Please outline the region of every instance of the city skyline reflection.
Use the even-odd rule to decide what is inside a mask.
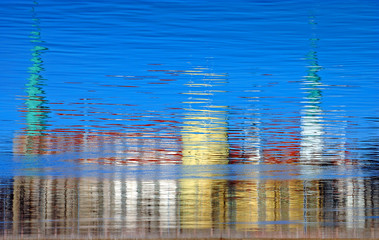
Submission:
[[[221,2],[173,1],[169,3],[145,1],[126,4],[117,1],[59,2],[46,0],[41,2],[8,1],[0,16],[9,26],[10,44],[2,44],[4,70],[0,72],[7,81],[0,96],[4,109],[1,119],[0,151],[2,155],[0,178],[0,231],[4,238],[138,238],[149,239],[171,238],[373,238],[379,236],[378,119],[377,115],[376,52],[375,40],[378,32],[372,24],[379,16],[370,2],[351,2],[343,7],[333,1],[319,6],[320,10],[308,2],[290,1],[285,3],[237,2],[232,4]]]

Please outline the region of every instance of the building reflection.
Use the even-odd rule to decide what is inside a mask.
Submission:
[[[13,200],[13,217],[12,221],[13,227],[13,233],[18,234],[38,234],[36,233],[53,234],[58,228],[67,229],[75,229],[79,221],[75,220],[78,209],[78,198],[77,179],[47,179],[40,177],[15,177],[13,184],[14,193]]]
[[[188,105],[185,116],[183,120],[182,135],[182,142],[183,156],[182,160],[184,165],[198,165],[221,164],[227,164],[229,155],[227,123],[226,119],[227,115],[227,106],[217,106],[212,104],[212,96],[221,90],[215,90],[213,81],[226,81],[225,75],[218,75],[205,72],[203,68],[195,68],[195,71],[186,71],[181,74],[191,75],[191,81],[187,84],[190,90],[184,94],[188,95],[188,99],[184,103]]]
[[[285,231],[303,232],[332,224],[338,224],[343,229],[370,228],[379,227],[373,218],[379,214],[374,204],[378,201],[378,179],[349,178],[337,180],[327,180],[271,179],[259,176],[241,180],[228,178],[228,172],[218,172],[209,166],[225,167],[229,164],[309,164],[324,165],[325,129],[323,117],[321,79],[318,73],[321,68],[318,63],[316,48],[317,38],[311,39],[311,49],[308,55],[309,64],[307,76],[303,83],[306,94],[301,119],[301,132],[290,132],[292,139],[285,141],[279,137],[268,142],[275,142],[274,147],[262,146],[261,120],[254,116],[247,123],[241,146],[233,146],[246,153],[233,155],[230,150],[230,132],[228,128],[228,106],[214,104],[214,98],[224,92],[217,88],[226,81],[226,75],[211,73],[211,69],[199,67],[186,71],[166,70],[179,76],[188,78],[184,113],[181,124],[161,127],[157,124],[148,124],[137,126],[119,125],[126,131],[47,129],[48,110],[43,89],[43,62],[41,56],[46,49],[43,45],[38,28],[38,19],[34,18],[37,31],[31,33],[34,45],[25,110],[27,127],[24,132],[15,138],[14,153],[27,156],[72,152],[78,155],[77,161],[84,164],[92,163],[97,166],[104,164],[116,165],[183,164],[182,172],[178,179],[150,179],[142,175],[136,177],[124,176],[115,172],[113,176],[66,178],[17,176],[1,185],[2,214],[3,218],[2,230],[18,234],[70,235],[79,234],[105,235],[110,234],[140,234],[181,233],[193,230],[207,230],[212,231],[232,230],[250,232],[261,230],[272,232]],[[191,177],[191,171],[197,167],[204,171],[200,177]],[[281,130],[268,126],[276,136],[280,136]],[[163,122],[160,116],[156,116],[155,122]],[[328,164],[338,164],[329,160]]]
[[[335,229],[336,224],[341,232],[357,229],[366,229],[377,228],[379,225],[375,218],[378,214],[376,204],[379,183],[374,179],[355,179],[341,186],[341,182],[320,180],[309,181],[301,187],[300,180],[269,180],[253,181],[207,180],[197,181],[197,179],[173,180],[143,180],[139,178],[127,179],[116,175],[112,178],[73,178],[57,179],[45,177],[19,177],[13,181],[1,186],[1,193],[10,186],[14,188],[12,199],[1,197],[3,207],[1,211],[4,221],[1,225],[2,234],[17,234],[66,235],[89,234],[95,236],[131,234],[179,234],[197,230],[205,232],[231,230],[239,232],[251,232],[260,231],[271,232],[286,231],[303,233],[328,228]],[[352,200],[347,199],[343,190],[352,193]],[[364,194],[360,193],[362,186],[367,190]],[[199,188],[207,186],[207,190]]]
[[[226,81],[226,76],[223,74],[217,74],[209,73],[207,68],[196,68],[191,71],[181,72],[191,78],[187,84],[189,91],[184,93],[188,97],[184,104],[188,105],[185,116],[183,120],[182,135],[182,165],[189,166],[199,165],[203,166],[210,165],[223,165],[228,164],[229,151],[227,129],[227,106],[217,106],[212,103],[214,95],[221,92],[217,90],[217,83],[222,83]],[[228,213],[228,209],[226,203],[227,194],[226,187],[226,180],[215,180],[211,178],[216,174],[211,171],[204,174],[201,179],[185,178],[180,180],[180,218],[181,228],[186,229],[209,229],[214,227],[221,228],[225,227],[222,223],[226,222]],[[184,169],[184,177],[187,173],[185,167]],[[188,171],[192,171],[190,167]]]
[[[317,53],[317,46],[318,38],[314,36],[310,39],[311,43],[311,48],[307,56],[309,62],[308,69],[308,73],[304,81],[304,89],[307,95],[304,99],[304,107],[301,119],[302,132],[300,158],[301,164],[332,165],[342,165],[351,164],[346,153],[345,124],[345,120],[340,121],[342,126],[336,122],[333,128],[337,128],[337,133],[331,132],[332,127],[323,126],[325,121],[323,111],[321,107],[322,101],[322,86],[321,78],[317,73],[322,69],[318,62]],[[322,213],[327,215],[334,214],[332,209],[345,208],[345,214],[336,216],[327,216],[326,218],[335,218],[337,222],[344,221],[348,222],[346,228],[363,227],[364,221],[357,219],[356,216],[362,216],[365,209],[363,191],[364,188],[362,179],[351,178],[347,178],[342,180],[328,180],[322,181],[318,187],[322,201],[321,207],[328,210]],[[326,194],[332,191],[337,191],[340,198],[336,198],[331,194]],[[315,19],[311,16],[310,21],[313,28],[316,24]],[[321,175],[322,168],[319,169]],[[309,182],[306,186],[311,186]],[[357,172],[361,171],[358,167]]]
[[[168,124],[176,121],[163,121],[159,115],[157,119],[152,119],[153,124],[137,126],[129,124],[115,124],[120,126],[121,131],[114,131],[108,130],[100,131],[96,128],[106,128],[103,126],[97,126],[91,129],[88,125],[85,124],[74,127],[62,128],[48,128],[48,119],[50,111],[43,87],[46,85],[46,79],[42,76],[44,69],[42,56],[48,49],[41,37],[40,20],[37,16],[36,12],[37,2],[35,1],[32,9],[33,17],[33,30],[30,35],[32,45],[33,44],[31,61],[32,65],[29,69],[30,76],[26,85],[26,93],[25,106],[20,111],[25,113],[26,128],[22,131],[16,134],[13,140],[13,152],[18,160],[21,155],[27,157],[21,159],[32,159],[38,155],[46,155],[75,152],[79,157],[77,160],[83,163],[117,164],[122,165],[136,165],[157,163],[162,164],[175,164],[179,163],[181,159],[180,138],[173,133],[178,132],[178,127],[172,124],[167,127]],[[83,109],[83,112],[88,112],[87,106]],[[79,114],[85,118],[87,114]],[[151,127],[148,132],[146,127]],[[138,116],[141,118],[147,117],[145,116]],[[136,119],[125,119],[131,121]],[[161,126],[157,123],[162,123]],[[66,114],[58,113],[62,115]]]
[[[3,214],[12,214],[12,233],[17,234],[33,234],[56,235],[85,234],[89,232],[96,235],[106,234],[108,232],[119,234],[126,232],[156,232],[161,229],[170,230],[178,227],[177,210],[177,182],[172,180],[163,180],[155,181],[151,180],[123,179],[82,178],[60,179],[52,179],[41,177],[18,177],[13,181],[14,193],[12,204],[12,210]]]
[[[33,26],[34,30],[32,31],[30,36],[32,45],[33,44],[31,61],[32,65],[29,69],[30,76],[26,85],[26,90],[27,96],[25,102],[25,109],[22,111],[25,112],[26,124],[25,134],[20,135],[20,139],[23,143],[23,145],[17,145],[23,149],[17,149],[16,153],[21,151],[28,155],[33,154],[40,154],[44,152],[44,147],[46,140],[44,136],[47,123],[46,121],[48,117],[49,110],[46,104],[47,102],[43,88],[45,84],[45,80],[41,74],[44,70],[42,56],[44,52],[49,49],[44,46],[44,42],[41,38],[40,21],[36,14],[35,7],[37,3],[35,5],[32,9],[33,17]]]
[[[111,234],[154,234],[169,233],[182,234],[193,231],[206,231],[208,235],[216,231],[230,231],[250,232],[263,231],[275,233],[282,231],[297,232],[304,233],[336,223],[343,230],[378,226],[374,219],[366,216],[377,216],[375,205],[378,184],[373,184],[370,179],[353,178],[340,180],[316,180],[304,181],[295,178],[276,180],[258,176],[241,180],[232,180],[227,178],[228,172],[220,173],[206,166],[226,166],[230,163],[227,117],[227,107],[212,105],[212,98],[220,93],[213,81],[223,82],[227,76],[220,74],[211,74],[209,69],[196,68],[192,71],[183,71],[179,73],[190,78],[186,95],[186,109],[179,138],[160,131],[153,133],[148,131],[125,133],[105,131],[99,133],[74,131],[57,131],[53,134],[45,129],[42,136],[49,140],[42,145],[45,150],[38,154],[48,154],[73,151],[79,153],[81,163],[123,165],[164,164],[183,164],[182,173],[179,180],[158,179],[150,180],[145,176],[129,177],[114,173],[113,177],[92,177],[66,178],[42,177],[14,177],[1,192],[13,192],[2,196],[4,223],[1,229],[17,234],[71,235],[76,234],[106,235]],[[321,140],[321,134],[307,135],[308,130],[320,129],[311,124],[320,124],[311,117],[313,110],[307,113],[311,116],[303,121],[303,140],[317,141]],[[320,152],[303,143],[300,157],[306,162],[311,161],[313,157],[319,157]],[[26,142],[18,140],[14,152],[26,155],[31,152],[26,149],[41,149],[40,145],[26,147]],[[264,163],[276,163],[266,151],[243,164],[257,164],[263,156]],[[308,109],[317,108],[321,96],[319,91],[312,88],[310,94],[319,98]],[[191,177],[191,171],[198,166],[205,172],[199,177]],[[286,150],[276,152],[279,159],[285,158]],[[251,140],[256,143],[258,138],[252,130]],[[103,153],[111,153],[110,157]]]
[[[321,87],[322,85],[320,76],[318,74],[321,68],[318,63],[316,48],[318,39],[315,36],[311,38],[311,49],[307,56],[309,62],[307,75],[304,80],[304,89],[307,95],[304,99],[305,104],[301,118],[301,125],[302,129],[301,134],[301,142],[300,159],[302,163],[320,163],[323,159],[323,152],[324,144],[323,135],[324,137],[322,110],[320,106],[321,102],[322,92]],[[314,25],[315,24],[312,19],[310,24]]]
[[[271,180],[255,179],[257,180],[234,181],[232,190],[235,196],[235,201],[233,205],[235,207],[234,212],[235,216],[233,221],[237,223],[236,228],[240,230],[256,230],[265,225],[265,230],[274,230],[280,228],[281,230],[284,226],[287,228],[297,228],[304,223],[304,214],[306,210],[304,207],[304,197],[305,193],[302,181],[298,180],[285,180],[279,181],[275,180]],[[287,223],[280,227],[280,222]]]

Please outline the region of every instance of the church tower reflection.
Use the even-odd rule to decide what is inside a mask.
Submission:
[[[301,120],[302,132],[302,136],[300,156],[302,164],[333,165],[337,165],[341,166],[344,172],[346,166],[351,164],[346,155],[346,121],[342,115],[344,111],[340,109],[332,111],[338,113],[338,121],[324,120],[324,113],[321,107],[322,99],[322,85],[321,78],[318,74],[322,67],[319,65],[317,57],[317,47],[318,37],[311,37],[311,49],[307,56],[309,62],[308,73],[304,82],[305,87],[303,88],[306,92],[305,103]],[[355,216],[364,215],[363,210],[365,206],[364,200],[363,180],[358,178],[345,178],[347,179],[327,180],[320,182],[318,186],[308,183],[304,183],[304,203],[305,209],[315,209],[316,205],[319,213],[311,215],[309,210],[304,214],[306,222],[318,222],[320,217],[330,218],[335,214],[324,209],[340,208],[344,208],[344,215],[333,216],[338,221],[345,221],[347,228],[353,228],[357,226],[363,227],[364,222],[357,219]],[[340,197],[338,200],[327,192],[338,192]],[[307,192],[317,190],[318,195],[308,196]],[[333,126],[324,126],[323,122],[334,122]],[[314,28],[316,24],[312,16],[310,23]],[[359,167],[355,171],[360,172]]]
[[[209,68],[196,68],[191,71],[186,71],[182,73],[190,76],[190,81],[186,84],[190,90],[184,94],[188,95],[187,101],[183,103],[188,105],[187,112],[184,118],[182,132],[182,163],[184,166],[189,165],[198,165],[206,168],[206,165],[220,165],[228,164],[229,148],[227,140],[227,106],[218,106],[212,104],[213,95],[222,91],[215,90],[216,86],[225,82],[226,75],[209,73]],[[212,179],[213,175],[211,170],[201,178],[185,178],[180,180],[181,197],[180,198],[180,206],[181,228],[186,229],[201,228],[199,229],[212,228],[217,223],[226,222],[227,214],[226,193],[227,195],[227,181]],[[214,227],[220,228],[225,227],[222,225]]]
[[[303,89],[307,95],[304,98],[304,108],[301,117],[301,129],[302,127],[301,136],[300,162],[304,163],[310,163],[322,160],[323,148],[324,143],[323,138],[324,133],[323,126],[322,110],[320,106],[322,98],[321,84],[321,79],[318,73],[322,67],[318,65],[317,52],[317,42],[318,40],[314,35],[311,39],[311,49],[307,55],[309,63],[307,76],[305,78],[303,82],[304,86]],[[310,24],[314,25],[315,23],[312,18]]]
[[[212,104],[212,96],[219,91],[213,89],[217,84],[225,80],[226,75],[209,73],[203,72],[209,69],[197,68],[193,71],[186,71],[181,74],[187,74],[191,76],[191,81],[187,85],[190,90],[184,94],[189,96],[185,104],[188,104],[187,112],[184,118],[182,133],[182,140],[183,156],[182,160],[184,165],[200,165],[223,164],[228,164],[229,149],[227,139],[227,124],[226,120],[227,112],[227,106],[218,106]],[[202,78],[201,82],[196,81],[195,78]]]
[[[35,1],[35,5],[32,9],[33,17],[33,25],[34,31],[32,31],[30,36],[32,45],[33,44],[31,61],[32,65],[29,69],[30,76],[26,85],[26,90],[27,96],[25,102],[25,111],[26,125],[25,134],[20,135],[16,141],[22,144],[14,144],[19,148],[24,148],[22,149],[15,149],[15,153],[32,154],[40,154],[44,152],[44,141],[46,141],[44,130],[47,128],[46,120],[48,117],[49,109],[46,105],[47,102],[43,88],[45,79],[43,78],[42,73],[44,71],[43,64],[42,55],[48,48],[44,47],[44,42],[41,38],[40,21],[36,14],[35,9],[38,3]]]
[[[33,18],[35,30],[31,32],[31,41],[34,45],[32,49],[32,56],[31,60],[33,64],[29,69],[30,76],[26,85],[26,91],[28,95],[26,102],[27,112],[26,111],[27,129],[27,135],[32,136],[39,135],[43,135],[43,131],[46,127],[46,120],[48,112],[48,107],[45,106],[47,101],[46,100],[45,93],[42,87],[44,84],[44,79],[42,73],[44,70],[43,65],[42,54],[49,48],[43,47],[44,43],[41,39],[40,25],[39,20],[36,15],[34,8],[33,9]]]

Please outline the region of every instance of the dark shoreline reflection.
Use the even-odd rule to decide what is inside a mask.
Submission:
[[[50,235],[84,235],[89,233],[94,236],[109,234],[116,236],[127,234],[137,235],[143,233],[147,235],[164,234],[179,234],[194,230],[246,232],[252,234],[261,231],[271,234],[278,232],[302,232],[330,231],[337,228],[341,233],[363,229],[374,229],[379,227],[377,219],[379,210],[376,206],[379,194],[379,180],[375,178],[362,178],[319,180],[304,181],[300,180],[268,180],[261,179],[240,181],[236,180],[199,179],[171,180],[144,180],[140,178],[127,178],[116,175],[112,178],[82,177],[78,178],[24,177],[16,177],[12,180],[3,180],[1,186],[1,230],[1,234]]]

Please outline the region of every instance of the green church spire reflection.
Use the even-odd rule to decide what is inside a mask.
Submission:
[[[319,105],[321,98],[321,91],[320,87],[321,83],[321,79],[318,73],[321,69],[321,66],[319,66],[317,54],[317,44],[319,39],[315,36],[312,36],[312,38],[310,38],[310,50],[307,55],[307,59],[309,64],[308,69],[308,73],[305,80],[305,84],[308,86],[307,91],[308,94],[306,98],[309,102],[308,108],[312,106],[315,109],[319,109]],[[313,28],[316,24],[313,17],[311,17],[309,22]]]
[[[43,131],[46,127],[46,120],[48,112],[48,108],[46,106],[46,101],[45,92],[43,91],[44,79],[41,73],[44,71],[43,64],[42,55],[48,49],[42,45],[45,43],[41,40],[40,27],[40,21],[37,17],[35,11],[35,7],[32,8],[33,18],[33,25],[34,31],[32,31],[30,37],[33,44],[31,61],[33,65],[29,69],[30,76],[26,85],[27,98],[26,101],[26,111],[27,135],[43,135]],[[36,6],[39,3],[34,2]]]
[[[322,67],[319,65],[317,55],[317,46],[318,38],[314,36],[310,40],[310,49],[307,55],[307,59],[309,64],[307,74],[303,82],[306,95],[304,98],[304,106],[301,119],[302,132],[301,133],[302,137],[301,146],[301,160],[303,163],[316,161],[322,159],[323,145],[324,145],[323,138],[324,132],[323,127],[322,110],[320,106],[322,98],[321,82],[321,78],[318,74]],[[310,24],[314,27],[316,23],[315,23],[313,18],[310,19]]]

